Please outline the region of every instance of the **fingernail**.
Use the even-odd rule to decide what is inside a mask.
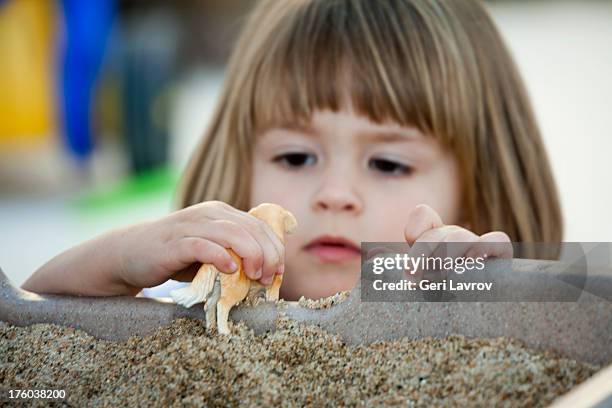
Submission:
[[[232,260],[229,267],[230,271],[235,272],[238,268],[238,266],[235,261]]]
[[[285,267],[284,265],[281,265],[278,270],[277,273],[278,275],[282,275],[284,273]]]
[[[265,285],[269,285],[272,281],[272,277],[269,276],[265,278],[260,281]]]
[[[256,279],[256,280],[261,278],[262,274],[262,269],[258,269],[255,273],[254,275],[254,279]]]

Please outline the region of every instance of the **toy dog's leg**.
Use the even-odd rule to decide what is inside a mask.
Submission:
[[[170,294],[176,303],[180,304],[186,307],[190,307],[197,303],[205,301],[209,293],[213,290],[218,271],[212,264],[203,264],[196,274],[192,282],[189,286],[171,291]]]
[[[282,283],[282,275],[275,275],[275,276],[272,283],[270,287],[266,288],[266,301],[275,301],[279,300],[279,295],[280,287]]]
[[[220,300],[217,306],[216,310],[217,314],[218,332],[221,334],[230,334],[230,331],[228,321],[229,317],[229,313],[234,304],[226,300]]]
[[[218,332],[221,334],[229,334],[230,332],[228,321],[229,315],[231,308],[241,302],[247,295],[249,291],[251,281],[245,274],[241,267],[239,271],[232,274],[222,274],[220,277],[221,296],[217,304],[217,318]]]
[[[221,291],[221,286],[219,281],[217,281],[214,286],[212,294],[208,298],[205,302],[204,307],[206,318],[206,328],[210,330],[216,327],[216,307],[218,303],[220,297]]]

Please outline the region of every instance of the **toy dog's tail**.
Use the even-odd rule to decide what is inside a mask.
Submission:
[[[190,285],[183,288],[172,290],[170,295],[176,303],[186,307],[190,307],[198,303],[205,302],[208,296],[213,290],[218,271],[214,265],[208,264],[204,264],[198,271]]]

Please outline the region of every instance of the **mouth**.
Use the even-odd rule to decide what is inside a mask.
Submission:
[[[361,252],[360,248],[357,244],[346,238],[338,236],[324,235],[326,236],[321,236],[312,241],[304,247],[307,252],[316,257],[319,261],[329,263],[340,263],[352,260],[361,256]]]

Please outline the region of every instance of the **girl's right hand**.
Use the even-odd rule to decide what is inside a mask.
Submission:
[[[267,285],[271,283],[275,274],[282,274],[284,270],[284,246],[272,230],[266,223],[251,215],[220,201],[208,201],[185,208],[155,221],[134,225],[118,232],[119,268],[119,278],[127,285],[139,288],[156,286],[170,279],[186,281],[192,280],[201,264],[214,264],[219,271],[226,273],[236,272],[237,268],[227,249],[231,248],[243,261],[243,268],[248,277]]]

